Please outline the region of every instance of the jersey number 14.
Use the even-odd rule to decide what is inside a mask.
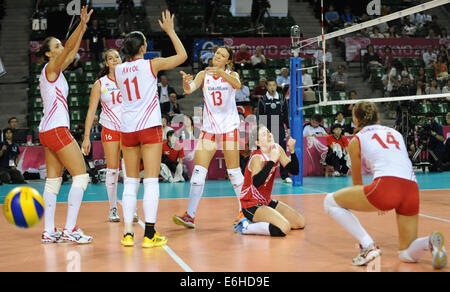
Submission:
[[[383,141],[379,136],[378,134],[374,134],[372,138],[372,140],[374,140],[378,141],[381,146],[385,149],[389,149],[388,145],[385,144],[391,144],[395,145],[398,150],[400,150],[400,148],[399,144],[400,144],[390,132],[387,133],[386,143],[383,142]]]

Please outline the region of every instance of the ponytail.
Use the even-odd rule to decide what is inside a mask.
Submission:
[[[353,114],[356,118],[358,122],[359,123],[355,126],[360,130],[367,126],[374,125],[379,123],[379,113],[375,103],[361,101],[356,104],[353,109]]]

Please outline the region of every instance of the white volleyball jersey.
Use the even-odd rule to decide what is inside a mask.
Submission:
[[[159,102],[157,87],[157,78],[154,74],[152,68],[151,61],[142,59],[138,59],[115,66],[115,76],[117,85],[120,90],[122,97],[121,132],[127,133],[136,132],[153,127],[162,126],[161,110]]]
[[[203,86],[204,104],[203,119],[203,125],[202,130],[209,133],[216,134],[223,134],[231,132],[238,128],[239,128],[240,120],[235,100],[236,90],[226,81],[220,77],[215,78],[212,74],[205,73],[205,76]],[[230,74],[232,72],[226,69],[226,73]]]
[[[364,127],[359,133],[355,134],[359,141],[361,150],[361,157],[365,164],[369,167],[375,178],[388,176],[401,178],[417,182],[413,169],[411,161],[409,158],[406,146],[402,135],[397,131],[391,128],[378,125]]]
[[[67,100],[69,89],[67,81],[61,71],[55,82],[50,82],[47,77],[46,71],[47,63],[42,70],[39,81],[40,92],[44,109],[44,116],[39,125],[39,132],[45,132],[55,128],[62,127],[70,128],[70,120]]]
[[[122,103],[123,99],[120,90],[118,89],[114,80],[110,79],[108,75],[106,75],[99,79],[100,86],[101,90],[101,95],[100,99],[102,106],[102,110],[99,121],[102,126],[115,131],[120,131],[121,120],[120,122],[121,115]]]

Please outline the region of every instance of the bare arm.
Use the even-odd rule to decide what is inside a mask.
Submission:
[[[191,94],[197,90],[198,88],[202,87],[205,75],[205,71],[203,71],[199,72],[196,76],[194,80],[191,74],[186,74],[186,73],[182,71],[180,71],[181,76],[182,74],[183,80],[183,84],[184,94],[187,95]],[[191,87],[192,84],[192,89]]]
[[[64,48],[63,52],[57,57],[55,61],[49,63],[46,70],[50,81],[55,81],[59,74],[64,68],[65,70],[64,66],[67,62],[72,63],[73,59],[74,58],[70,58],[70,54],[77,48],[77,43],[80,42],[86,30],[86,26],[93,12],[93,10],[87,13],[88,7],[84,6],[81,12],[81,18],[80,16],[81,21],[76,30],[72,33],[70,37],[67,41]]]
[[[239,90],[243,87],[240,81],[239,74],[235,72],[227,73],[223,70],[219,68],[215,67],[209,67],[205,69],[205,72],[208,73],[222,77],[223,79],[229,83],[235,89]]]
[[[182,43],[178,37],[174,29],[174,15],[171,15],[169,11],[167,10],[162,13],[162,23],[160,19],[158,21],[162,29],[167,33],[171,40],[176,52],[176,55],[166,58],[155,58],[152,62],[153,74],[157,75],[159,71],[172,69],[180,65],[186,61],[188,56],[186,51]]]
[[[90,150],[90,139],[89,141],[90,134],[95,116],[96,110],[97,109],[101,94],[101,88],[100,81],[97,80],[91,90],[89,107],[86,118],[85,123],[84,137],[82,147],[83,153],[88,154],[89,154]]]
[[[362,178],[362,166],[360,148],[359,140],[357,138],[353,138],[349,144],[349,145],[348,149],[351,160],[353,185],[363,185]]]

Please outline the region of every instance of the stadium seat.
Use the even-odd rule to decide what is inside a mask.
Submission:
[[[42,109],[43,107],[42,98],[39,96],[35,96],[30,99],[30,104],[32,109]]]
[[[42,111],[43,110],[35,110],[30,113],[30,121],[33,123],[39,123],[42,119],[44,115]]]
[[[71,83],[76,83],[81,82],[81,79],[79,74],[75,72],[69,72],[71,73],[66,73],[65,76],[68,82]]]
[[[87,72],[83,74],[83,78],[84,82],[89,83],[93,83],[95,80],[95,76],[93,72]]]
[[[448,111],[448,104],[446,103],[441,103],[437,104],[432,104],[432,108],[431,106],[432,111],[436,114],[446,114]]]
[[[415,113],[419,115],[423,115],[431,111],[431,104],[418,103],[420,104],[416,104],[415,109]]]
[[[31,66],[30,70],[32,74],[33,73],[40,74],[44,66],[44,64],[42,63],[32,63]]]
[[[69,107],[81,107],[83,106],[82,97],[78,95],[70,95],[72,96],[68,97],[68,103]]]
[[[84,117],[83,118],[83,113],[82,111],[77,109],[78,110],[71,110],[70,113],[70,120],[73,121],[82,121]]]
[[[32,84],[30,87],[29,92],[29,96],[40,96],[40,93],[39,84]]]

